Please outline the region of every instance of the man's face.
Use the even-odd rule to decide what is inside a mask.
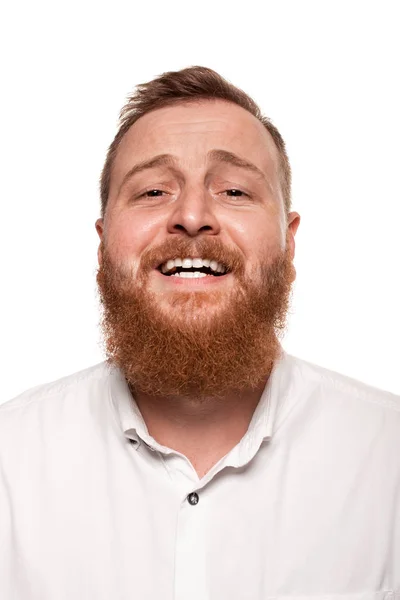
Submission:
[[[247,303],[252,299],[260,303],[268,290],[270,274],[286,279],[280,292],[287,295],[287,285],[295,278],[291,264],[294,253],[294,237],[299,221],[297,213],[286,216],[279,182],[278,154],[271,137],[260,122],[245,110],[233,104],[217,100],[173,106],[157,110],[139,119],[123,138],[114,164],[106,216],[95,224],[101,240],[99,251],[100,272],[107,272],[108,283],[113,282],[113,294],[124,292],[117,302],[124,303],[130,295],[135,297],[134,319],[136,331],[140,323],[150,331],[136,332],[145,344],[157,319],[165,334],[158,344],[168,340],[173,361],[174,330],[198,340],[214,329],[214,340],[219,324],[227,319],[233,329],[241,327],[242,337],[254,334],[241,310],[252,310]],[[130,320],[120,309],[112,324],[108,322],[106,336],[114,338],[109,346],[125,345],[124,354],[129,354],[129,340],[115,339],[115,319]],[[201,274],[187,277],[178,263],[187,258],[205,260],[193,264],[191,270]],[[132,369],[151,370],[152,356],[148,355],[146,363],[135,359],[135,349],[131,347],[133,358]],[[99,285],[106,310],[117,301],[104,291],[104,279]],[[146,313],[150,307],[150,321],[136,320],[138,310]],[[274,309],[280,319],[286,297]],[[257,308],[253,315],[254,328],[262,317]],[[164,393],[176,389],[164,383]],[[226,273],[216,272],[218,262]],[[126,365],[127,377],[135,378]],[[211,387],[204,383],[204,390],[211,393]],[[286,268],[279,267],[284,256]],[[271,313],[269,329],[273,326]],[[179,389],[186,389],[182,381]],[[211,365],[204,363],[204,370]]]

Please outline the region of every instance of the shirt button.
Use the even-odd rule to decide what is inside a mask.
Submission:
[[[187,496],[187,499],[190,505],[194,505],[198,504],[199,500],[199,496],[195,491]]]

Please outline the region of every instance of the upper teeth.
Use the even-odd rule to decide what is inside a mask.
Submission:
[[[183,259],[179,258],[175,258],[167,261],[161,265],[161,270],[163,274],[167,272],[175,267],[180,267],[188,269],[194,267],[196,268],[207,267],[216,272],[225,273],[226,269],[222,264],[217,262],[213,260],[198,258],[185,258]]]

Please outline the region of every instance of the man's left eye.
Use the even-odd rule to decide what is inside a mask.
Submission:
[[[161,190],[157,189],[151,189],[144,192],[143,196],[152,197],[158,197],[165,193]]]
[[[239,189],[234,188],[226,190],[226,191],[229,197],[230,196],[236,197],[247,196],[247,194],[241,190]]]

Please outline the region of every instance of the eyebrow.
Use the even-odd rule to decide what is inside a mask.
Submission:
[[[273,191],[271,184],[264,172],[252,163],[229,151],[219,149],[215,149],[208,152],[207,159],[212,162],[219,162],[226,163],[251,172],[266,182],[269,188]],[[167,154],[160,154],[148,160],[143,161],[133,166],[125,175],[119,189],[119,193],[128,180],[129,180],[138,173],[155,168],[165,166],[176,171],[177,167],[177,160],[173,155]]]
[[[208,157],[211,161],[227,163],[232,165],[249,171],[261,178],[265,180],[270,187],[270,183],[267,178],[264,172],[251,162],[246,160],[231,152],[224,150],[220,149],[216,149],[208,152]]]
[[[172,155],[168,154],[163,154],[155,156],[151,159],[143,161],[133,166],[125,175],[119,188],[118,193],[119,193],[128,180],[132,178],[135,175],[146,170],[147,170],[163,166],[167,166],[171,168],[176,167],[176,159]]]

